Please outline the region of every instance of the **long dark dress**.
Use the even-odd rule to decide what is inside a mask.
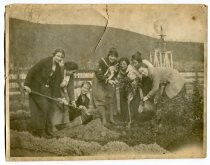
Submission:
[[[48,57],[43,59],[33,66],[29,71],[26,77],[24,85],[30,87],[32,91],[35,91],[48,96],[57,98],[61,96],[60,88],[60,84],[62,80],[63,76],[62,77],[61,69],[59,65],[56,65],[56,69],[53,73],[52,68],[52,66],[53,62],[52,57]],[[54,110],[53,106],[55,103],[46,98],[31,93],[29,96],[29,103],[31,114],[31,125],[33,129],[39,129],[41,130],[46,129],[47,124],[51,122],[51,118],[53,115]]]
[[[124,72],[120,71],[118,75],[118,77],[120,84],[119,90],[120,96],[120,113],[123,121],[126,122],[129,120],[128,109],[128,95],[130,91],[129,86],[129,78],[127,76],[127,72]]]

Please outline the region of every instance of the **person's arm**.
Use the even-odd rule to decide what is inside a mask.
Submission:
[[[74,87],[74,76],[72,75],[71,74],[70,79],[67,86],[67,92],[71,102],[74,103],[75,103]]]
[[[148,67],[149,68],[153,68],[154,67],[153,64],[148,61],[149,60],[144,59],[143,61],[142,59],[142,63],[146,64]]]
[[[152,75],[152,79],[153,83],[152,84],[152,88],[150,92],[148,93],[146,97],[150,98],[154,96],[159,89],[160,82],[160,78],[157,74],[153,74],[155,75]]]

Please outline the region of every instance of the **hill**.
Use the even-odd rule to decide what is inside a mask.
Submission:
[[[75,61],[79,63],[81,69],[93,69],[97,63],[96,61],[101,57],[106,56],[110,47],[116,47],[121,57],[125,56],[130,58],[132,54],[138,51],[143,53],[144,58],[149,59],[149,53],[157,46],[158,39],[129,31],[109,27],[105,28],[100,26],[78,25],[62,25],[42,24],[38,24],[16,19],[10,18],[9,28],[10,34],[9,38],[10,40],[10,66],[26,67],[28,68],[40,59],[51,55],[55,48],[63,48],[66,53],[66,59]],[[199,70],[203,70],[204,54],[204,43],[180,42],[167,41],[167,50],[173,50],[174,66],[180,70],[193,70],[195,66]]]

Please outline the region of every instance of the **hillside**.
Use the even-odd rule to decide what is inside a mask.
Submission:
[[[76,61],[79,63],[81,69],[93,69],[98,59],[106,55],[110,47],[116,47],[121,57],[124,56],[131,57],[131,55],[137,51],[139,51],[143,53],[144,58],[149,59],[149,52],[157,46],[158,39],[125,30],[108,27],[104,34],[104,27],[83,25],[66,25],[38,24],[11,18],[10,21],[10,66],[29,67],[42,58],[46,57],[51,55],[54,49],[59,48],[63,48],[66,53],[66,59]],[[204,52],[204,43],[176,42],[169,41],[167,44],[167,49],[173,50],[175,67],[181,70],[193,70],[195,66],[199,70],[203,70]],[[97,45],[100,40],[99,46]]]

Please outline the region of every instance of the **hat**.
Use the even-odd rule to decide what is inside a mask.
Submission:
[[[71,70],[78,70],[78,64],[74,62],[70,61],[69,62],[65,62],[64,65],[65,69],[70,71]]]

